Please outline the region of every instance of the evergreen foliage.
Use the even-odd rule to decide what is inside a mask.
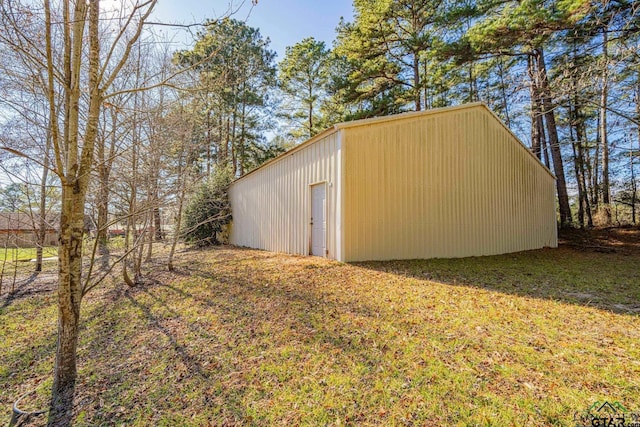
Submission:
[[[284,96],[284,102],[282,106],[282,117],[290,122],[292,129],[290,133],[291,137],[298,141],[302,141],[315,135],[328,125],[322,119],[321,110],[328,97],[327,88],[329,83],[330,53],[323,42],[311,38],[307,38],[293,46],[287,47],[285,57],[279,64],[279,86]]]
[[[404,111],[426,109],[479,101],[487,103],[556,176],[560,227],[570,227],[577,222],[582,228],[593,225],[592,214],[601,211],[606,225],[619,221],[612,216],[611,198],[628,188],[637,188],[637,165],[628,159],[640,143],[640,88],[638,66],[640,42],[640,9],[637,2],[604,0],[598,3],[585,0],[540,0],[506,1],[464,0],[453,2],[434,0],[354,0],[354,18],[340,21],[333,53],[339,66],[331,77],[331,92],[335,103],[341,106],[342,120],[388,115]]]
[[[197,39],[192,49],[175,52],[174,62],[179,68],[193,69],[197,76],[190,88],[192,92],[190,108],[193,112],[194,138],[201,151],[201,159],[209,174],[214,165],[223,166],[230,165],[234,175],[242,175],[259,165],[262,159],[271,157],[273,151],[264,135],[272,126],[271,120],[273,104],[272,93],[276,87],[274,58],[276,53],[269,49],[269,39],[262,36],[259,31],[238,20],[228,18],[220,20],[207,22],[204,30],[197,34]]]
[[[231,210],[228,197],[228,189],[233,177],[232,170],[228,167],[216,169],[208,179],[194,190],[185,209],[181,233],[186,241],[200,247],[224,243],[223,233],[226,225],[231,222]]]

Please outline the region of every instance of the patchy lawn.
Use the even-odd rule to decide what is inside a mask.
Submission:
[[[36,258],[37,250],[34,246],[34,248],[0,248],[0,266],[4,260],[10,262],[15,260],[20,261],[28,261]],[[43,247],[43,257],[53,257],[57,256],[57,247]]]
[[[177,273],[164,272],[160,267],[150,274],[157,283],[128,290],[124,285],[110,285],[89,295],[84,304],[76,415],[77,425],[208,425],[212,424],[363,425],[574,425],[573,416],[596,401],[618,401],[628,409],[640,412],[640,231],[609,232],[605,239],[570,234],[561,248],[482,258],[343,264],[331,261],[230,248],[180,253]],[[55,294],[45,291],[0,298],[0,404],[8,420],[11,402],[28,390],[49,388],[55,342]]]

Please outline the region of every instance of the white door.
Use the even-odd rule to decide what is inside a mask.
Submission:
[[[319,184],[311,186],[311,254],[315,256],[320,256],[324,257],[326,254],[326,190],[324,182],[323,184]]]

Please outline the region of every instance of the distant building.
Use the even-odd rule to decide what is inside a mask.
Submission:
[[[37,215],[31,215],[26,213],[0,212],[0,248],[5,247],[32,247],[36,246],[40,223],[40,217]],[[54,246],[58,244],[58,216],[52,215],[45,220],[46,228],[46,232],[44,246]]]

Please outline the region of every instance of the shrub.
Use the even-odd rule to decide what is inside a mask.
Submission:
[[[228,187],[234,177],[229,168],[219,168],[204,183],[198,186],[190,197],[185,209],[181,233],[186,242],[200,246],[217,245],[222,243],[220,236],[226,226],[231,220],[231,210],[228,195]]]

